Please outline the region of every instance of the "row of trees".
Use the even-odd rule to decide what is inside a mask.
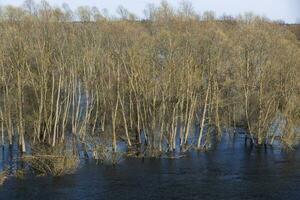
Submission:
[[[191,145],[200,149],[206,146],[209,133],[221,135],[225,128],[234,127],[244,127],[256,144],[272,143],[276,132],[280,131],[283,143],[292,146],[299,139],[300,101],[300,53],[299,42],[294,35],[283,26],[258,17],[246,15],[237,19],[229,17],[217,21],[210,12],[202,16],[195,14],[190,4],[184,3],[178,12],[164,2],[158,7],[149,6],[146,13],[147,20],[136,20],[133,14],[120,6],[119,12],[122,19],[110,19],[95,9],[84,7],[79,8],[76,16],[72,10],[55,8],[44,2],[39,6],[33,6],[32,2],[26,0],[25,7],[14,7],[10,6],[0,9],[0,120],[1,142],[11,144],[17,139],[22,151],[26,151],[27,144],[42,144],[55,147],[59,144],[74,144],[105,135],[112,139],[112,151],[117,151],[117,138],[124,138],[129,147],[146,142],[147,149],[153,151],[173,151],[178,148],[184,151]],[[199,126],[199,131],[193,132],[195,126]],[[81,21],[72,22],[74,16]],[[273,123],[279,118],[280,123]],[[279,124],[281,128],[275,126]]]

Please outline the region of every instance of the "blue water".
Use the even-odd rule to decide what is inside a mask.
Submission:
[[[49,177],[28,177],[22,180],[14,178],[9,178],[0,189],[0,200],[4,199],[15,200],[20,199],[54,200],[99,199],[116,200],[127,199],[129,200],[140,199],[146,200],[159,199],[165,200],[170,199],[227,199],[234,200],[247,199],[251,200],[266,199],[290,199],[300,200],[300,151],[288,152],[283,151],[279,148],[268,149],[245,146],[243,136],[238,134],[236,137],[229,139],[223,139],[220,145],[214,150],[207,152],[189,152],[186,157],[178,159],[150,159],[152,158],[138,159],[134,158],[126,159],[117,166],[99,165],[91,161],[87,161],[73,174],[57,178]]]

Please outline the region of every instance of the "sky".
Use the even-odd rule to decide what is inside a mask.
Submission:
[[[300,0],[189,0],[193,5],[197,13],[202,13],[205,11],[213,11],[219,16],[224,14],[236,16],[239,14],[242,14],[246,12],[252,12],[257,15],[261,15],[273,20],[282,20],[288,23],[300,23]],[[115,15],[117,7],[120,5],[124,6],[125,8],[141,17],[143,16],[143,11],[145,7],[149,4],[160,4],[161,0],[48,0],[49,3],[54,6],[60,6],[64,3],[67,3],[73,10],[79,6],[85,6],[85,5],[98,7],[100,9],[106,8],[110,14]],[[23,0],[0,0],[0,6],[9,5],[22,5]],[[177,8],[182,0],[165,0],[168,2],[174,7]],[[39,0],[34,1],[39,3]]]

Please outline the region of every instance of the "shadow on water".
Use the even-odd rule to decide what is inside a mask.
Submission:
[[[0,199],[80,199],[168,199],[300,199],[300,193],[299,189],[300,181],[300,154],[299,149],[294,152],[285,152],[278,148],[256,148],[244,145],[244,137],[237,133],[232,141],[226,134],[217,147],[213,150],[205,152],[189,152],[186,156],[179,159],[149,158],[142,159],[132,158],[128,158],[116,166],[98,165],[94,162],[88,160],[76,173],[57,178],[49,177],[28,177],[23,180],[12,178],[8,179],[0,189]]]

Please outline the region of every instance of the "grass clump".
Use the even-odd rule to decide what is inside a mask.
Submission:
[[[1,172],[0,173],[0,186],[3,185],[8,176],[8,175],[7,171],[3,171]]]
[[[41,146],[36,146],[33,150],[33,154],[30,156],[26,156],[24,157],[25,161],[27,161],[31,170],[36,174],[40,176],[48,175],[57,176],[61,176],[67,174],[73,173],[77,168],[79,164],[79,159],[77,155],[74,155],[70,153],[65,150],[59,150],[62,148],[56,148]]]

